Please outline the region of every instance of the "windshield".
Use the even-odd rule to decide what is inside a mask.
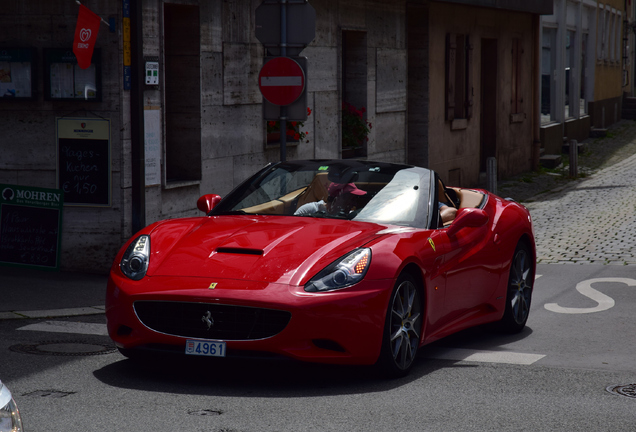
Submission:
[[[364,161],[334,160],[330,161],[299,161],[279,163],[265,168],[247,180],[220,202],[209,215],[240,214],[281,215],[295,217],[330,218],[421,227],[428,227],[432,171],[405,165]]]

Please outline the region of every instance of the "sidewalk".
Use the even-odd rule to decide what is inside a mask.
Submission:
[[[511,197],[527,206],[533,218],[537,251],[537,264],[579,264],[636,265],[636,143],[636,121],[623,120],[610,127],[606,138],[588,139],[585,143],[585,150],[579,156],[579,175],[577,179],[570,178],[568,157],[564,156],[564,164],[556,169],[524,174],[501,184],[497,194],[503,197]]]
[[[104,312],[104,302],[107,280],[107,276],[62,271],[58,272],[54,271],[36,270],[5,266],[0,266],[0,319],[39,318],[54,316],[66,316],[96,314]]]
[[[585,150],[580,154],[578,162],[579,170],[579,179],[570,179],[569,174],[569,164],[568,155],[563,155],[562,165],[554,169],[541,168],[539,172],[528,172],[500,182],[498,186],[497,195],[504,197],[510,197],[525,204],[531,202],[545,200],[547,195],[583,182],[601,171],[614,165],[636,154],[636,121],[630,120],[622,120],[609,127],[607,137],[603,138],[590,138],[584,141]]]
[[[606,138],[590,139],[585,142],[586,150],[579,157],[579,179],[568,178],[569,173],[567,156],[563,157],[564,165],[555,169],[522,174],[499,184],[498,195],[512,198],[527,205],[533,215],[537,237],[538,262],[547,263],[578,262],[615,263],[636,263],[636,246],[632,247],[636,240],[633,210],[636,205],[636,196],[633,192],[627,193],[629,206],[621,203],[627,213],[621,220],[627,219],[628,227],[605,224],[614,231],[605,234],[595,227],[592,231],[582,225],[586,222],[573,219],[563,221],[562,212],[582,213],[576,209],[577,203],[600,212],[605,211],[603,198],[591,200],[589,191],[615,189],[623,192],[636,190],[633,186],[636,182],[636,121],[622,120],[610,128]],[[0,319],[38,318],[95,314],[103,313],[107,276],[69,272],[40,271],[0,265]],[[621,244],[621,250],[614,252],[613,240],[619,236],[621,240],[630,239],[629,244]],[[570,198],[564,199],[568,192],[576,189],[588,192],[577,192]],[[603,179],[613,177],[612,184],[604,184]],[[552,207],[560,202],[561,211]],[[580,193],[585,193],[585,198],[581,199]]]

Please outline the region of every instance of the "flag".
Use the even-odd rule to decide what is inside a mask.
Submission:
[[[73,52],[77,59],[80,68],[85,69],[90,66],[95,43],[101,22],[101,18],[86,7],[80,4],[73,45]]]

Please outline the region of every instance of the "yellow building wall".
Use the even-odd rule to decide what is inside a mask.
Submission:
[[[595,83],[594,96],[594,100],[597,101],[614,98],[622,96],[622,54],[623,34],[625,30],[623,27],[623,21],[626,16],[624,0],[604,0],[603,4],[611,7],[621,12],[620,22],[621,28],[621,32],[616,42],[619,54],[616,61],[611,60],[600,60],[598,51],[596,53]],[[597,8],[597,23],[596,27],[597,31],[597,38],[601,37],[600,30],[602,28],[600,20],[600,9]],[[598,50],[598,42],[596,46]]]

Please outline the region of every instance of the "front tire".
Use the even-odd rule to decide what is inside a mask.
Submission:
[[[408,374],[415,361],[421,338],[423,318],[423,307],[420,292],[417,287],[415,279],[409,273],[403,273],[398,279],[391,295],[388,307],[380,356],[378,364],[385,375],[392,378],[404,376]]]
[[[518,333],[524,328],[529,316],[534,279],[532,256],[530,248],[524,243],[520,242],[515,250],[511,264],[507,289],[506,304],[504,314],[499,326],[502,331],[509,333]]]

